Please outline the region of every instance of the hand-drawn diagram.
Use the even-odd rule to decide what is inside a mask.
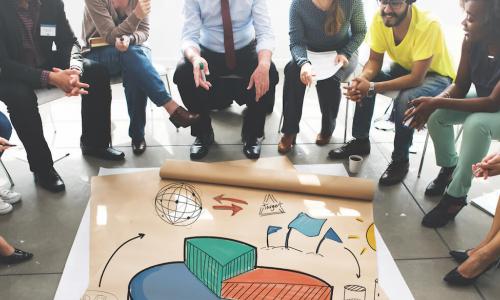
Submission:
[[[366,237],[368,244],[373,251],[376,251],[376,247],[375,230],[375,225],[372,223],[368,228],[366,233]]]
[[[129,239],[120,245],[113,253],[110,257],[105,265],[101,274],[99,282],[99,287],[101,287],[103,277],[106,270],[108,266],[112,259],[119,250],[124,246],[134,240],[139,239],[143,239],[145,235],[144,233],[139,233],[138,235],[134,237]]]
[[[158,216],[170,225],[179,226],[187,226],[192,224],[197,221],[202,211],[202,203],[201,198],[195,187],[193,185],[185,183],[172,183],[160,189],[155,198],[155,209]]]
[[[280,214],[284,214],[286,210],[282,209],[284,204],[276,199],[274,195],[270,194],[267,194],[261,207],[260,206],[259,214],[262,218],[262,216],[267,216]]]
[[[326,239],[334,241],[338,243],[343,243],[341,239],[338,235],[333,228],[330,228],[325,234],[318,244],[316,251],[316,254],[319,254],[319,251],[322,244]]]
[[[344,300],[365,300],[366,298],[366,288],[358,285],[347,285],[345,286],[344,287]]]
[[[304,235],[310,237],[314,237],[319,235],[323,226],[327,219],[319,219],[313,218],[306,214],[302,212],[288,225],[289,230],[286,237],[285,244],[285,248],[288,249],[289,247],[289,241],[292,230],[294,229],[298,231]]]
[[[307,299],[328,300],[332,299],[333,287],[326,282],[314,276],[301,272],[291,270],[261,266],[257,266],[257,250],[254,246],[235,240],[217,237],[193,237],[184,239],[184,262],[172,262],[151,267],[144,270],[135,275],[130,282],[128,294],[131,300],[149,300],[164,299],[165,294],[175,299],[232,299],[236,300],[245,299]]]
[[[282,227],[276,226],[268,226],[266,238],[266,245],[268,249],[269,247],[269,237],[270,235],[279,231],[283,228]]]
[[[106,292],[102,291],[87,290],[85,294],[81,297],[81,300],[119,300],[117,296],[111,293]]]
[[[221,194],[217,196],[212,199],[216,201],[220,204],[223,204],[223,201],[230,202],[231,202],[231,205],[215,205],[211,207],[215,210],[231,210],[232,212],[232,216],[236,215],[239,211],[243,210],[243,207],[233,203],[236,203],[244,205],[248,205],[248,202],[246,201],[234,198],[230,198],[224,197],[224,194]]]

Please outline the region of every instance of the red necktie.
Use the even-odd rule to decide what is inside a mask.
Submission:
[[[229,0],[221,0],[221,12],[223,21],[224,39],[225,57],[227,66],[230,70],[234,70],[236,67],[236,59],[233,32],[232,22],[230,14]]]

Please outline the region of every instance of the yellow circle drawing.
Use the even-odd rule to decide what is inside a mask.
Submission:
[[[374,228],[375,229],[373,222],[368,228],[366,234],[366,238],[368,243],[371,249],[372,248],[375,252],[376,250],[376,244]]]

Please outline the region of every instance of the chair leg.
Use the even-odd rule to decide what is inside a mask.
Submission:
[[[458,131],[455,141],[455,145],[457,143],[460,137],[463,132],[463,126],[461,126]]]
[[[420,178],[423,167],[423,165],[427,148],[430,135],[428,131],[426,137],[423,150],[422,155],[418,172],[417,178]]]
[[[10,186],[13,187],[14,185],[13,179],[12,178],[6,167],[1,159],[0,158],[0,163],[4,171],[7,176],[10,183]]]
[[[281,115],[279,124],[278,129],[278,134],[280,133],[282,124],[283,124],[284,118],[284,114],[282,113]]]
[[[346,97],[346,106],[345,119],[344,136],[344,145],[347,141],[347,132],[348,124],[349,108],[349,101]]]

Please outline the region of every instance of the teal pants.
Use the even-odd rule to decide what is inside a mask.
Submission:
[[[439,109],[434,112],[429,119],[428,124],[428,129],[434,144],[437,165],[441,167],[449,167],[456,166],[452,181],[447,189],[447,194],[454,197],[466,197],[470,188],[473,175],[472,172],[472,165],[482,160],[488,152],[492,139],[500,140],[500,112],[490,113],[474,113],[443,109]],[[453,125],[463,124],[463,134],[460,152],[460,157],[457,153],[455,145],[455,135]]]

